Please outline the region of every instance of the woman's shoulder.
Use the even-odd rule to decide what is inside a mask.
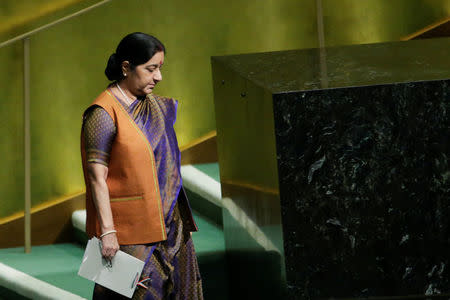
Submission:
[[[173,98],[159,95],[153,94],[150,95],[153,97],[158,101],[166,103],[175,104],[178,102],[178,101]]]
[[[113,95],[111,93],[107,88],[106,90],[102,91],[94,100],[85,110],[83,114],[83,116],[85,116],[89,113],[93,113],[94,110],[95,112],[94,116],[95,115],[97,115],[101,113],[105,113],[109,115],[113,120],[115,119]]]
[[[158,103],[163,104],[164,104],[163,106],[170,110],[172,110],[176,111],[177,109],[178,102],[176,99],[169,97],[152,94],[151,93],[151,97],[153,97]]]

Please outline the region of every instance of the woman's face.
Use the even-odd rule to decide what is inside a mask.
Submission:
[[[151,93],[153,89],[158,82],[162,80],[161,68],[164,62],[164,52],[161,51],[156,53],[150,60],[143,64],[137,66],[134,70],[130,71],[129,67],[125,67],[124,73],[128,75],[124,79],[128,89],[130,92],[137,96],[143,96]]]

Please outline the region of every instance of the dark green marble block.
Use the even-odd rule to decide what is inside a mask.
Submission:
[[[408,83],[279,94],[274,99],[274,108],[284,241],[289,292],[302,298],[386,296],[429,295],[450,292],[450,80]]]
[[[223,202],[223,223],[229,269],[230,294],[233,299],[357,299],[371,297],[386,299],[427,299],[431,297],[450,297],[450,61],[449,57],[450,39],[427,40],[224,56],[212,58],[213,81]]]

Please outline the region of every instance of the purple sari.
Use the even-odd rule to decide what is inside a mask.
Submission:
[[[178,198],[182,184],[180,169],[180,153],[175,132],[173,126],[176,120],[177,103],[174,99],[164,98],[150,94],[144,99],[137,99],[129,107],[116,97],[146,136],[154,152],[156,167],[164,213],[167,235],[167,240],[162,242],[144,245],[124,245],[120,247],[121,250],[146,262],[141,276],[142,284],[137,287],[132,299],[203,299],[201,280],[194,248],[190,234],[183,226],[183,221],[177,203]],[[94,289],[94,299],[127,299],[97,284]],[[86,153],[93,153],[92,162],[99,162],[98,150],[105,152],[105,149],[95,149],[95,146],[91,146]],[[98,140],[105,140],[105,132],[100,132]],[[105,128],[112,127],[108,124]],[[101,113],[106,113],[103,109]],[[110,90],[111,94],[115,94]]]

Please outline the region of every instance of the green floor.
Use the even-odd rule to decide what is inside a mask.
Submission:
[[[217,163],[208,163],[204,164],[199,164],[191,165],[214,179],[215,181],[220,182],[220,175],[219,164]]]
[[[53,244],[55,245],[39,246],[33,247],[31,254],[25,254],[22,247],[18,248],[0,249],[0,262],[25,273],[68,291],[86,298],[90,300],[93,283],[81,277],[77,276],[78,268],[81,262],[84,251],[81,245],[75,244]]]
[[[192,208],[207,217],[221,227],[223,223],[222,212],[222,207],[216,205],[216,204],[205,199],[196,190],[190,190],[188,185],[186,185],[185,190],[189,200]],[[205,164],[200,164],[192,165],[193,167],[209,176],[215,181],[220,183],[220,178],[219,165],[216,163],[209,163]]]
[[[93,283],[78,276],[77,274],[84,250],[80,244],[54,244],[56,245],[38,246],[32,248],[31,254],[23,254],[23,248],[18,248],[0,249],[0,262],[30,275],[41,280],[88,299],[91,299]],[[226,299],[226,282],[224,256],[224,245],[223,232],[214,223],[194,212],[194,216],[199,228],[199,232],[194,233],[193,237],[200,268],[202,274],[205,299]]]

